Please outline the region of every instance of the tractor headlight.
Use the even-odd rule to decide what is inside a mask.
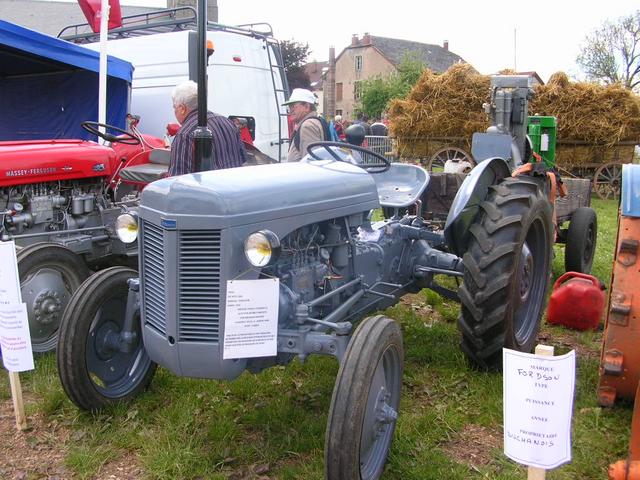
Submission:
[[[248,236],[244,243],[244,252],[249,262],[256,267],[263,267],[272,263],[278,258],[280,251],[280,241],[276,234],[267,230],[262,230],[253,233]]]
[[[137,240],[138,234],[138,220],[137,215],[131,213],[127,213],[119,216],[116,221],[116,230],[118,238],[124,243],[128,244],[133,242]]]

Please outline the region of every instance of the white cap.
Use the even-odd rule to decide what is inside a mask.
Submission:
[[[302,102],[308,103],[314,105],[318,102],[315,96],[310,90],[306,89],[299,88],[295,88],[292,92],[288,101],[283,103],[283,105],[288,105],[293,103]]]

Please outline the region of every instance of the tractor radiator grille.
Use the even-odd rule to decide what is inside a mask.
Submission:
[[[216,230],[179,232],[178,285],[179,327],[179,341],[184,342],[218,342],[219,334],[220,302],[220,260],[221,256],[220,231]]]
[[[143,293],[145,309],[144,316],[145,322],[161,334],[166,336],[166,328],[165,281],[165,264],[163,231],[160,227],[143,221],[142,236],[142,251],[143,259],[142,266],[145,283]]]

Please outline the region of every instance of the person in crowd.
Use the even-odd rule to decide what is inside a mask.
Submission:
[[[376,136],[387,136],[388,134],[388,129],[386,125],[378,118],[379,119],[375,119],[374,123],[372,123],[370,128],[371,130],[371,135]]]
[[[342,116],[338,114],[339,115],[335,115],[334,120],[334,127],[339,139],[342,141],[346,140],[345,139],[344,126],[342,122]]]
[[[300,88],[296,88],[292,92],[288,101],[282,104],[287,106],[291,117],[295,123],[293,134],[290,141],[287,162],[292,162],[301,160],[306,154],[308,145],[312,143],[325,140],[325,134],[323,123],[316,111],[316,96],[309,90]]]
[[[194,133],[198,126],[197,110],[198,96],[198,88],[196,83],[192,81],[187,81],[176,86],[172,94],[172,98],[175,117],[181,126],[171,145],[171,155],[168,176],[173,176],[202,171],[195,158]],[[246,160],[246,152],[238,130],[232,121],[225,117],[212,112],[207,111],[207,125],[213,135],[213,147],[214,169],[232,168],[242,166]]]
[[[233,121],[239,131],[240,135],[240,139],[245,143],[249,145],[253,145],[253,139],[249,130],[248,125],[247,119],[243,117],[233,117]]]
[[[363,127],[365,131],[365,135],[369,136],[372,135],[371,130],[371,128],[367,120],[368,120],[367,115],[362,112],[358,112],[356,121],[352,122],[355,124],[359,124]]]

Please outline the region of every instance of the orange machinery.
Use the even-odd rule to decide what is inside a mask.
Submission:
[[[635,399],[628,458],[611,465],[609,471],[609,480],[640,480],[640,165],[625,165],[623,169],[623,181],[617,242],[613,269],[608,311],[603,339],[598,392],[598,403],[603,406],[612,406],[618,398]]]

